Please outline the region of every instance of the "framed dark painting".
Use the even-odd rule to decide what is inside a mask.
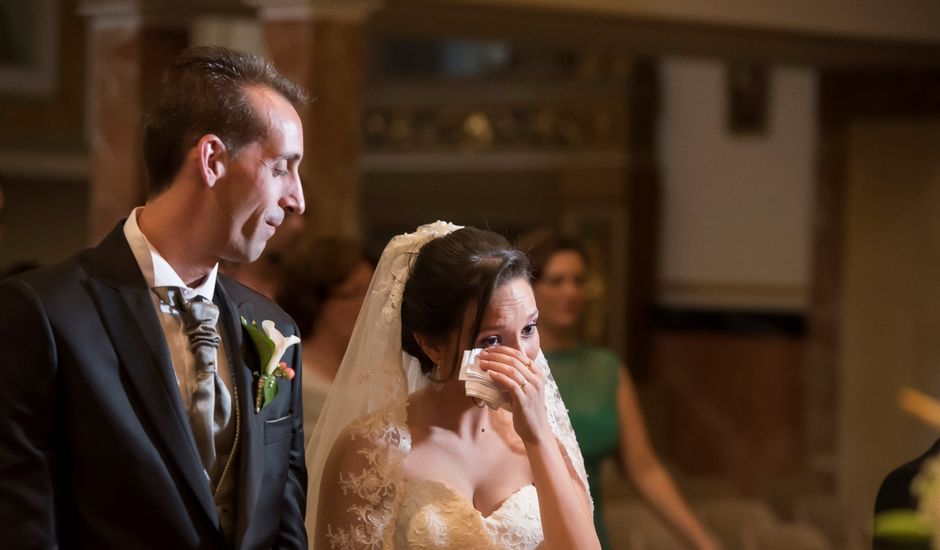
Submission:
[[[726,70],[727,100],[728,117],[727,121],[728,129],[731,134],[739,134],[762,135],[768,132],[768,119],[769,97],[768,89],[769,71],[767,65],[751,63],[729,63]]]
[[[57,29],[59,6],[60,2],[56,0],[0,0],[0,94],[9,95],[32,95],[47,96],[55,89],[58,34]]]

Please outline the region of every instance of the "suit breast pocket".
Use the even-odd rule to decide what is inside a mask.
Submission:
[[[290,437],[294,431],[293,420],[295,415],[291,414],[286,416],[264,422],[264,443],[266,445],[280,441]]]

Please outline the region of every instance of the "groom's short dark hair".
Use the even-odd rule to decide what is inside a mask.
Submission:
[[[264,136],[267,128],[265,122],[258,117],[245,93],[245,88],[251,86],[266,87],[278,92],[297,109],[307,101],[306,93],[299,85],[284,76],[269,62],[259,56],[222,47],[214,46],[191,48],[183,51],[166,73],[154,93],[145,122],[143,141],[143,152],[151,197],[167,188],[180,169],[189,150],[206,134],[216,134],[234,156],[240,148]]]

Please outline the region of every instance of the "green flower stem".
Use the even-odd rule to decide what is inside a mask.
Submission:
[[[258,385],[256,395],[255,406],[255,410],[256,414],[260,412],[262,406],[264,394],[265,376],[260,374],[258,381]]]

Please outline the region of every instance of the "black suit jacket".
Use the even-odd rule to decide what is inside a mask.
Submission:
[[[924,454],[913,460],[898,467],[888,474],[881,485],[875,503],[875,514],[895,509],[915,509],[919,506],[916,497],[910,492],[910,486],[913,479],[919,472],[925,460],[940,453],[940,440],[937,440]]]
[[[268,299],[221,275],[215,290],[215,302],[220,308],[219,323],[236,382],[240,410],[237,491],[238,512],[235,539],[226,541],[220,533],[214,504],[183,407],[169,353],[150,293],[119,225],[101,244],[57,266],[24,274],[0,285],[0,527],[4,548],[97,548],[211,549],[220,548],[307,548],[304,524],[306,481],[303,447],[299,346],[291,346],[284,358],[298,373],[294,380],[279,379],[278,397],[257,415],[254,410],[256,382],[252,375],[261,369],[257,352],[238,320],[240,316],[260,322],[270,318],[284,334],[298,332],[292,320]]]

